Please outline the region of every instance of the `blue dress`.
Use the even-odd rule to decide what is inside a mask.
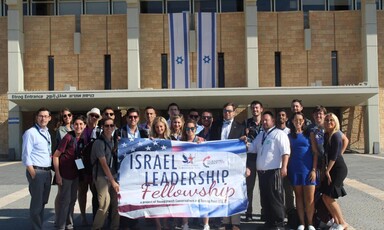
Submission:
[[[300,132],[295,139],[292,134],[288,135],[290,142],[291,149],[291,153],[288,164],[288,176],[291,182],[292,186],[309,185],[316,185],[318,182],[311,182],[309,178],[311,171],[313,167],[313,155],[311,149],[310,138]]]

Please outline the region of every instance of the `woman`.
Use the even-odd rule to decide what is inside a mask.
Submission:
[[[182,136],[183,129],[184,123],[184,119],[182,115],[176,115],[172,117],[171,118],[171,139],[174,140],[181,140]]]
[[[159,116],[154,119],[154,120],[151,127],[150,136],[152,138],[166,139],[170,140],[171,139],[170,130],[167,122],[165,118],[160,116]]]
[[[73,130],[72,125],[72,115],[71,111],[67,108],[65,108],[61,110],[59,118],[59,122],[56,125],[56,145],[58,146],[61,140],[68,132]]]
[[[73,130],[72,123],[72,115],[71,111],[67,108],[65,108],[60,111],[58,124],[57,122],[56,127],[56,149],[63,138],[68,132]],[[58,217],[58,214],[60,210],[59,202],[60,204],[59,196],[60,198],[60,193],[58,192],[56,196],[54,205],[56,217]],[[55,174],[52,184],[56,184],[56,176]],[[56,224],[58,220],[56,218],[55,222]]]
[[[92,147],[91,160],[93,164],[93,176],[97,194],[99,207],[96,213],[93,224],[92,229],[102,229],[109,212],[110,216],[109,229],[115,230],[119,230],[119,223],[120,219],[118,211],[118,199],[119,185],[116,181],[117,173],[117,156],[116,156],[114,140],[112,135],[115,129],[114,119],[110,118],[106,118],[103,122],[103,131],[100,138],[96,139]]]
[[[78,172],[81,168],[77,163],[82,160],[80,158],[80,153],[86,142],[83,136],[82,136],[86,121],[85,117],[80,115],[80,116],[74,119],[74,130],[66,134],[60,142],[58,147],[53,156],[53,162],[56,174],[56,182],[58,186],[58,194],[59,206],[60,208],[56,214],[56,225],[58,229],[73,229],[73,218],[74,206],[77,198],[78,180]]]
[[[182,137],[182,141],[191,142],[201,143],[201,142],[205,141],[204,138],[200,137],[196,135],[197,125],[196,121],[193,119],[188,119],[185,123],[183,129]],[[210,218],[207,217],[203,218],[204,230],[209,230],[210,228],[209,223],[209,219]],[[188,218],[183,218],[182,221],[182,230],[186,230],[189,229],[188,222]]]
[[[332,113],[328,113],[325,117],[324,129],[325,129],[324,143],[324,147],[326,160],[326,164],[325,177],[320,189],[322,193],[322,198],[328,210],[334,219],[334,223],[330,229],[335,230],[339,230],[346,229],[348,225],[345,221],[342,214],[340,207],[336,201],[337,198],[347,195],[343,186],[343,182],[347,175],[348,170],[343,158],[342,151],[343,146],[342,135],[343,135],[340,130],[340,124],[338,119],[336,115]]]
[[[170,132],[171,134],[171,132],[168,126],[168,122],[167,121],[164,117],[159,116],[155,118],[152,124],[150,132],[150,138],[157,139],[165,139],[170,140],[171,138]],[[156,230],[161,230],[162,228],[160,218],[155,218]],[[164,220],[164,229],[169,229],[168,223],[167,220]]]
[[[307,132],[305,132],[305,119],[304,114],[300,112],[296,112],[293,117],[291,127],[290,126],[291,131],[288,136],[290,141],[291,153],[288,165],[288,176],[294,189],[296,201],[296,207],[300,222],[297,230],[305,230],[305,215],[307,218],[308,230],[315,230],[312,219],[314,214],[314,197],[316,182],[317,154],[312,154],[310,140]]]
[[[98,205],[97,197],[97,193],[92,183],[92,167],[86,167],[91,164],[85,164],[85,168],[81,174],[79,178],[78,195],[78,200],[80,212],[81,217],[83,225],[88,225],[88,222],[86,218],[86,207],[88,186],[92,192],[92,209],[93,217],[95,216],[97,209],[97,203]],[[84,130],[84,135],[86,139],[87,143],[89,143],[99,137],[101,132],[101,128],[97,126],[98,123],[101,118],[100,110],[97,108],[93,108],[87,112],[87,121],[86,126]],[[91,146],[89,144],[83,152],[83,157],[86,161],[90,161]]]

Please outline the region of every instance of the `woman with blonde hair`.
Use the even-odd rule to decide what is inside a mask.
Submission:
[[[167,120],[163,117],[159,116],[155,118],[152,124],[150,132],[150,137],[154,138],[165,139],[166,139],[170,140],[171,138],[170,131]]]
[[[182,115],[176,115],[172,117],[171,118],[171,122],[170,126],[171,134],[171,139],[174,140],[181,140],[182,136],[184,123],[184,119]]]
[[[332,113],[328,113],[325,117],[324,128],[325,128],[324,145],[325,154],[326,160],[326,164],[325,177],[321,185],[320,189],[322,194],[322,198],[328,210],[332,216],[334,220],[334,224],[329,228],[332,230],[341,230],[346,229],[348,225],[345,221],[343,217],[341,209],[336,200],[338,198],[346,195],[346,193],[343,186],[343,182],[347,175],[348,171],[347,167],[344,161],[342,151],[342,133],[340,130],[340,124],[338,119],[336,115]]]

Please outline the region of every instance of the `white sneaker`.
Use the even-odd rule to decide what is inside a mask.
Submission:
[[[299,225],[297,229],[298,230],[304,230],[305,228],[305,226],[303,225]]]
[[[333,227],[332,226],[334,223],[334,218],[331,219],[327,222],[327,226],[329,227]]]
[[[183,226],[182,224],[182,230],[189,230],[189,228],[188,224],[184,224]]]
[[[331,230],[343,230],[344,229],[343,225],[334,223],[330,229]]]
[[[204,229],[202,230],[210,230],[210,227],[207,223],[205,226],[204,224]]]
[[[310,225],[308,226],[308,230],[316,230],[316,228],[314,226]]]

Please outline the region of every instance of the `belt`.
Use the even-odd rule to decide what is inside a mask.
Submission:
[[[258,170],[256,171],[262,174],[269,172],[276,171],[280,169],[271,169],[269,170]]]
[[[51,167],[45,167],[33,166],[34,169],[44,170],[47,171],[51,170]]]

